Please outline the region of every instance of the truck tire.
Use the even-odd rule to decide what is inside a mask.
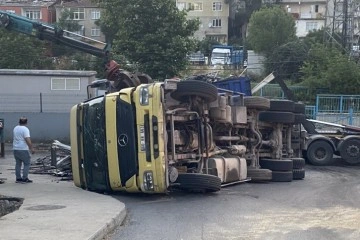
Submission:
[[[305,159],[303,158],[291,158],[291,159],[293,162],[293,169],[303,169],[305,166]]]
[[[177,84],[177,90],[171,93],[171,97],[179,101],[185,101],[187,100],[189,96],[198,96],[205,100],[207,102],[212,102],[216,100],[218,96],[218,89],[213,85],[209,83],[201,81],[193,80],[185,80],[187,81],[182,81]]]
[[[179,184],[179,188],[186,191],[195,192],[215,192],[220,190],[221,188],[221,179],[216,176],[207,174],[193,173],[182,173],[184,174],[179,174],[177,180],[174,182]]]
[[[290,171],[272,171],[272,181],[275,182],[291,182],[293,179],[293,172],[292,170]]]
[[[270,100],[266,98],[254,96],[247,96],[245,97],[244,98],[244,104],[247,108],[252,109],[264,110],[268,110],[270,107]]]
[[[305,114],[305,105],[301,103],[295,103],[294,106],[294,113]]]
[[[305,178],[305,170],[303,169],[294,169],[292,170],[293,172],[293,180],[300,180]]]
[[[284,159],[280,160],[276,159],[260,159],[259,162],[261,167],[265,169],[269,169],[273,171],[291,171],[293,168],[293,161],[289,159]]]
[[[339,150],[341,158],[347,163],[352,165],[360,163],[360,139],[352,138],[348,138],[350,139],[346,139],[342,142]]]
[[[282,112],[268,111],[264,111],[259,113],[259,121],[267,122],[280,123],[290,124],[294,123],[295,119],[294,114],[289,112]]]
[[[311,143],[306,152],[307,159],[311,164],[316,165],[323,166],[331,164],[333,161],[333,157],[334,151],[332,146],[327,142],[323,140],[318,140],[312,143]]]
[[[294,116],[295,120],[294,123],[296,124],[300,124],[305,121],[306,117],[304,114],[295,113],[294,115],[295,117]]]
[[[254,169],[248,168],[247,171],[247,177],[251,179],[251,182],[258,182],[271,181],[272,179],[272,171],[268,169]]]
[[[271,100],[270,103],[270,111],[275,111],[290,112],[294,112],[295,108],[295,103],[293,101],[287,100]]]

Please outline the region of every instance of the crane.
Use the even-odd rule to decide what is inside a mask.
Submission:
[[[135,87],[143,83],[148,83],[152,81],[151,77],[146,74],[140,73],[131,73],[120,68],[120,65],[109,57],[111,56],[110,49],[110,44],[105,43],[64,30],[59,27],[50,25],[8,12],[0,10],[0,28],[4,28],[9,31],[12,31],[28,35],[43,40],[66,46],[104,59],[105,74],[106,74],[105,78],[109,81],[109,85],[108,92],[114,92],[129,87]],[[99,43],[104,45],[104,48],[99,48],[86,42],[70,37],[70,35],[77,35],[86,40]]]

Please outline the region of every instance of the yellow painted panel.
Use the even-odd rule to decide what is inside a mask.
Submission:
[[[116,103],[118,96],[117,94],[106,95],[105,106],[105,123],[106,131],[107,151],[108,171],[109,175],[109,179],[110,185],[112,190],[120,190],[122,186],[121,185],[120,173],[119,168],[118,160],[117,143],[116,119]]]

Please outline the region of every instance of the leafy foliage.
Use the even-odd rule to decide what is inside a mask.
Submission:
[[[74,17],[73,10],[65,8],[61,10],[61,15],[58,20],[56,24],[56,26],[62,28],[60,29],[66,30],[71,32],[75,32],[80,30],[81,28],[81,26],[77,20],[74,20]]]
[[[0,29],[0,56],[2,56],[0,59],[0,68],[7,69],[47,69],[52,68],[52,64],[51,59],[47,55],[46,47],[46,43],[42,41],[36,39],[23,34],[15,33],[10,32],[4,29]]]
[[[302,78],[304,85],[311,89],[315,93],[317,89],[327,88],[329,93],[340,94],[358,94],[360,86],[360,70],[358,66],[355,62],[349,60],[347,56],[343,54],[338,50],[334,48],[329,48],[321,44],[314,44],[309,52],[309,57],[301,69],[303,76]]]
[[[186,55],[195,49],[195,40],[191,38],[199,25],[199,20],[186,20],[186,12],[177,10],[174,0],[135,0],[131,1],[123,0],[109,0],[107,1],[98,1],[105,10],[101,18],[100,25],[108,40],[113,40],[113,52],[123,54],[132,63],[138,65],[141,71],[146,73],[156,79],[162,79],[176,75],[185,68],[187,64]]]
[[[296,34],[295,22],[291,15],[287,13],[279,7],[271,7],[261,8],[260,10],[253,13],[250,19],[249,26],[249,33],[248,40],[250,41],[254,51],[269,56],[272,54],[273,49],[296,39]]]
[[[282,78],[288,79],[294,82],[299,82],[300,78],[299,70],[303,64],[306,59],[307,61],[308,55],[309,47],[304,41],[300,40],[289,42],[278,47],[272,52],[270,56],[267,57],[265,64],[267,72],[275,71],[278,77],[280,74]]]
[[[213,45],[217,45],[221,44],[217,41],[208,37],[206,38],[204,38],[201,42],[200,40],[197,44],[196,50],[197,50],[205,54],[205,56],[210,56],[211,54],[212,49]]]

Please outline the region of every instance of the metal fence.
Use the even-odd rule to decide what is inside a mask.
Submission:
[[[313,101],[315,99],[315,105],[306,105],[305,111],[307,118],[314,119],[334,123],[351,125],[360,126],[360,95],[343,95],[321,94],[317,94],[315,98],[312,99]],[[285,98],[284,92],[281,89],[277,84],[269,84],[265,86],[258,92],[254,95],[275,99],[281,99]],[[290,90],[300,99],[305,100],[311,100],[312,97],[313,95],[307,88],[299,86],[289,86]]]
[[[346,113],[352,111],[353,113],[357,113],[360,112],[360,95],[338,95],[322,94],[318,94],[316,97],[316,112],[319,113],[323,112],[340,113]]]
[[[284,93],[278,84],[267,84],[256,93],[254,95],[270,98],[275,99],[282,99],[286,98]],[[301,86],[289,86],[289,89],[297,96],[302,100],[307,100],[310,95],[311,95],[309,89],[305,87]],[[251,86],[254,87],[254,85]]]
[[[52,112],[65,113],[70,111],[71,107],[82,101],[86,100],[86,95],[82,94],[75,94],[71,95],[67,94],[58,94],[41,93],[37,94],[20,94],[16,96],[8,94],[0,94],[0,112],[46,112],[50,113]]]
[[[315,115],[317,120],[320,120],[334,123],[345,124],[360,126],[360,95],[341,95],[321,94],[316,95]]]

